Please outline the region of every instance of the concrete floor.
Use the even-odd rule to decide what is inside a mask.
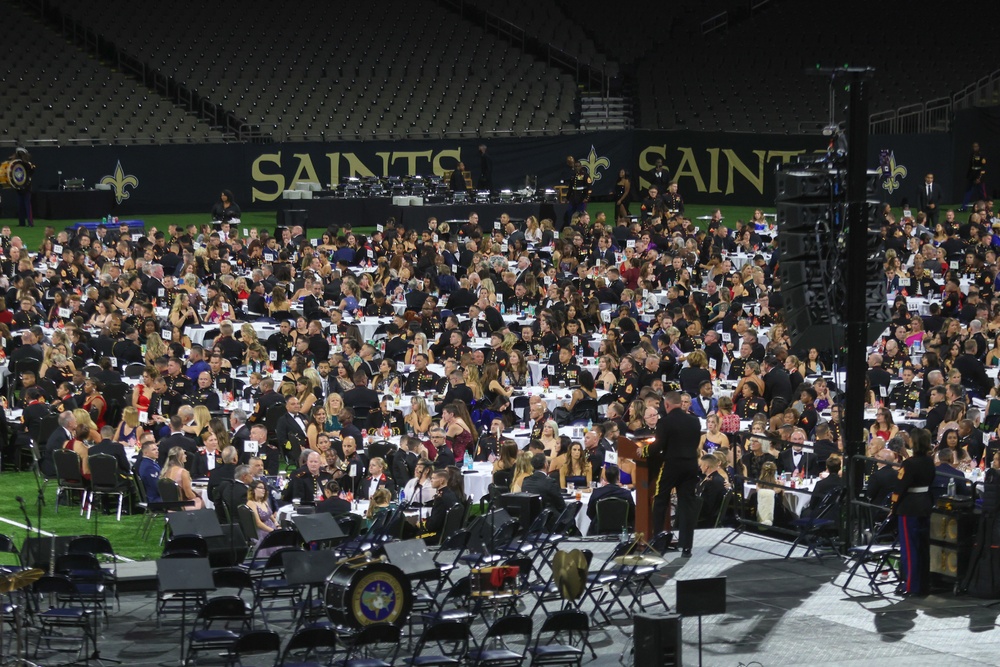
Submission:
[[[999,610],[989,607],[987,601],[949,595],[933,595],[918,599],[870,596],[858,591],[846,595],[840,588],[847,572],[841,560],[797,557],[782,559],[789,545],[743,535],[735,544],[717,544],[729,531],[720,529],[697,532],[693,558],[683,559],[675,553],[668,554],[667,579],[659,589],[673,609],[676,600],[676,580],[723,576],[727,578],[727,614],[703,617],[703,665],[789,665],[832,666],[877,665],[881,667],[933,665],[1000,665],[1000,631],[996,630]],[[179,656],[179,624],[173,619],[156,628],[153,593],[125,593],[121,599],[121,612],[113,613],[109,628],[102,627],[101,654],[136,667],[176,662]],[[599,657],[583,664],[605,667],[619,664],[625,650],[624,664],[632,666],[630,622],[593,627],[592,640]],[[697,665],[697,620],[693,618],[683,620],[683,664]],[[613,548],[613,543],[582,542],[572,545],[593,549],[596,563]],[[61,665],[72,659],[72,655],[47,655],[43,649],[37,662],[42,665]],[[122,566],[121,574],[149,572],[153,563]],[[273,626],[286,638],[291,634],[289,624]]]

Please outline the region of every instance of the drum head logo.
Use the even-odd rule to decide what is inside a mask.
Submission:
[[[26,187],[28,182],[28,173],[26,167],[21,161],[16,161],[11,169],[10,176],[11,185],[16,189],[22,189]]]
[[[354,615],[362,624],[389,623],[395,622],[403,611],[403,593],[402,588],[398,581],[388,573],[379,571],[364,577],[359,584],[353,601]]]
[[[100,181],[101,184],[110,185],[113,189],[118,204],[125,200],[130,198],[130,193],[127,188],[137,189],[139,185],[138,177],[131,175],[126,175],[119,160],[113,174],[104,176]]]

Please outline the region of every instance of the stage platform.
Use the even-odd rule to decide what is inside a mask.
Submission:
[[[835,559],[795,558],[783,560],[788,545],[751,536],[741,537],[735,545],[715,545],[728,533],[727,529],[697,531],[693,558],[683,560],[676,551],[666,555],[669,562],[659,588],[669,604],[675,606],[676,580],[723,576],[728,579],[727,614],[703,617],[704,664],[732,667],[757,664],[766,667],[779,665],[900,667],[997,664],[1000,642],[999,609],[988,607],[990,601],[936,594],[920,599],[881,598],[841,592],[840,585],[846,577],[844,563]],[[104,657],[119,659],[131,666],[150,666],[177,659],[179,622],[172,617],[165,619],[161,629],[156,629],[153,592],[122,593],[121,612],[113,613],[109,629],[101,625],[100,649]],[[596,667],[616,667],[631,645],[631,623],[617,623],[592,629],[592,638],[599,657],[583,664]],[[697,665],[697,620],[693,618],[683,620],[683,665]],[[154,577],[154,563],[120,564],[120,574],[134,583]],[[597,563],[613,549],[614,542],[576,541],[565,546],[594,550]],[[286,638],[291,630],[279,622],[271,625]],[[40,664],[53,664],[43,650],[39,657]],[[634,663],[627,653],[624,664],[630,667]],[[478,638],[482,636],[482,624],[476,626]],[[541,622],[540,611],[534,621]]]

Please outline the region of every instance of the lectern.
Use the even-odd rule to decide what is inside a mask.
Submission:
[[[648,540],[652,540],[661,530],[669,530],[669,513],[666,526],[654,528],[652,524],[652,503],[655,489],[653,487],[655,480],[651,478],[650,464],[646,459],[638,455],[642,448],[641,444],[623,436],[619,436],[617,443],[617,451],[619,459],[624,458],[632,459],[635,463],[635,473],[633,477],[633,484],[636,491],[636,512],[635,529],[637,533],[643,533]]]

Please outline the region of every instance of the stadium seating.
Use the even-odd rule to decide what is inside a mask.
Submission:
[[[0,23],[0,38],[11,55],[0,68],[0,85],[4,92],[4,104],[0,112],[0,142],[11,143],[28,139],[39,141],[51,140],[63,143],[98,141],[105,143],[121,138],[166,141],[211,140],[222,138],[204,122],[152,91],[143,88],[119,72],[70,46],[63,37],[23,11],[19,5],[12,3],[5,7],[4,19]]]
[[[352,4],[321,2],[275,3],[253,0],[239,4],[238,19],[229,5],[182,0],[176,3],[130,4],[60,0],[54,4],[68,18],[96,31],[130,56],[176,81],[179,85],[276,139],[392,136],[425,137],[447,132],[496,133],[552,132],[573,128],[576,90],[573,78],[515,49],[430,0],[393,4],[390,11],[380,3]]]

